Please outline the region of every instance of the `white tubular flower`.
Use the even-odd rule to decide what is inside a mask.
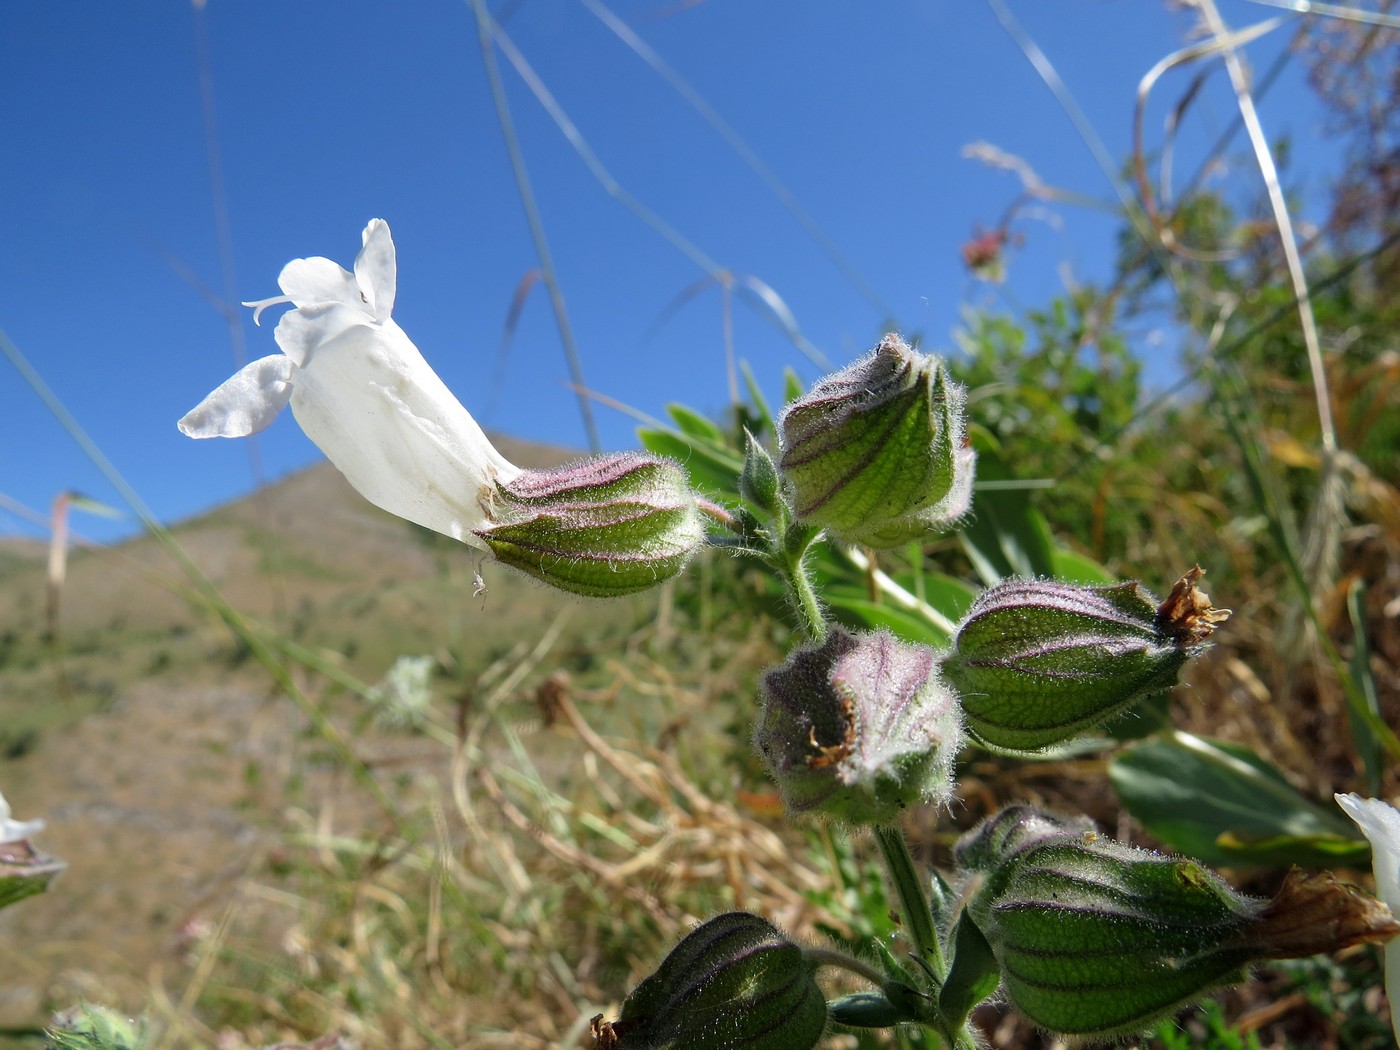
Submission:
[[[1340,807],[1355,821],[1371,844],[1373,869],[1377,895],[1390,909],[1393,915],[1400,919],[1400,811],[1383,801],[1363,798],[1354,794],[1335,794],[1335,798]],[[1390,1003],[1393,1028],[1400,1040],[1400,936],[1388,942],[1385,949],[1386,992]]]
[[[282,353],[250,362],[179,421],[181,432],[195,438],[247,436],[265,429],[288,402],[303,431],[366,499],[391,513],[484,550],[474,531],[492,526],[495,486],[512,480],[522,472],[500,454],[391,317],[396,291],[396,257],[388,223],[376,218],[365,227],[353,274],[327,258],[295,259],[278,276],[284,295],[253,303],[255,323],[268,306],[290,302],[295,308],[280,319],[274,334]]]
[[[44,820],[18,821],[12,819],[10,806],[2,794],[0,796],[0,845],[20,842],[43,830],[45,824]]]

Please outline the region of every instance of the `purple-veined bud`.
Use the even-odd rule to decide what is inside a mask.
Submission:
[[[1207,597],[1194,586],[1203,571],[1198,568],[1181,579],[1168,599],[1159,606],[1135,581],[1101,588],[1050,581],[1011,579],[988,589],[977,598],[955,634],[953,649],[944,661],[944,673],[959,691],[969,733],[991,747],[1012,751],[1034,751],[1065,741],[1121,712],[1140,699],[1173,687],[1188,657],[1200,651],[1200,643],[1229,612],[1212,608]]]
[[[939,676],[936,652],[926,647],[902,642],[888,631],[854,634],[834,625],[823,643],[795,650],[785,663],[764,673],[761,686],[763,704],[755,734],[755,745],[773,773],[789,813],[820,811],[853,823],[889,823],[907,806],[950,799],[952,766],[962,740],[957,699]]]
[[[705,533],[695,497],[679,464],[644,453],[625,453],[588,459],[553,470],[527,470],[495,489],[493,512],[498,524],[474,533],[499,560],[562,590],[587,596],[616,597],[648,589],[678,574],[704,541]]]
[[[754,914],[735,912],[718,916],[695,929],[677,945],[657,969],[626,998],[618,1021],[606,1022],[595,1016],[592,1027],[597,1050],[812,1050],[828,1026],[825,997],[814,979],[815,963],[770,923]]]
[[[1063,1034],[1105,1036],[1135,1032],[1216,988],[1241,981],[1249,964],[1264,960],[1301,957],[1395,935],[1400,928],[1382,904],[1325,876],[1292,873],[1271,901],[1242,895],[1195,861],[1156,854],[1103,839],[1083,819],[1068,819],[1017,805],[994,816],[961,840],[955,854],[967,880],[963,894],[968,914],[992,950],[1007,996],[1018,1009],[1044,1028]]]
[[[950,380],[940,359],[915,352],[895,334],[890,334],[870,353],[843,370],[820,381],[806,395],[788,405],[778,421],[782,451],[779,466],[791,486],[797,520],[824,528],[839,540],[882,549],[898,546],[961,517],[970,505],[974,455],[964,438],[964,389]]]

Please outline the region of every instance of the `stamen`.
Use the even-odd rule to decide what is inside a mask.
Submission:
[[[290,296],[284,295],[258,301],[245,301],[241,305],[254,309],[253,321],[255,325],[260,325],[260,315],[268,307],[293,301]]]

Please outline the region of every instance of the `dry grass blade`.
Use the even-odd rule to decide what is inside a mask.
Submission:
[[[1317,0],[1250,0],[1254,3],[1284,9],[1301,14],[1321,16],[1389,28],[1400,28],[1400,16],[1337,4],[1328,3]]]
[[[584,6],[682,96],[768,187],[809,236],[859,292],[882,316],[883,323],[892,326],[895,313],[829,237],[757,153],[719,113],[695,89],[631,28],[598,0],[581,0]]]
[[[541,275],[548,290],[552,309],[572,380],[577,388],[584,385],[582,368],[542,220],[533,194],[523,153],[520,147],[495,59],[493,46],[503,35],[488,13],[483,0],[467,0],[475,16],[482,59],[520,198],[540,266]],[[597,453],[602,448],[590,404],[580,396],[578,403],[590,451]]]
[[[1344,497],[1336,459],[1338,448],[1326,374],[1309,289],[1289,209],[1279,180],[1277,168],[1254,103],[1249,75],[1238,52],[1239,36],[1228,30],[1213,0],[1195,0],[1207,30],[1220,48],[1259,170],[1264,181],[1297,306],[1300,329],[1311,371],[1322,445],[1322,457],[1318,491],[1309,514],[1306,545],[1303,554],[1305,577],[1314,596],[1329,588],[1336,575]]]
[[[1157,205],[1147,173],[1144,128],[1146,108],[1150,94],[1163,75],[1178,66],[1215,56],[1230,48],[1243,46],[1269,33],[1284,23],[1283,18],[1275,18],[1233,33],[1226,39],[1213,37],[1181,49],[1162,58],[1144,76],[1138,86],[1134,111],[1132,153],[1135,173],[1144,211],[1156,234],[1166,248],[1200,261],[1211,261],[1229,257],[1230,252],[1204,252],[1179,244]],[[1174,128],[1204,82],[1205,74],[1199,74],[1172,112],[1170,128]],[[1165,171],[1170,153],[1163,149],[1163,198],[1167,193]]]
[[[714,279],[721,282],[728,271],[656,213],[638,200],[614,177],[514,42],[499,26],[495,26],[490,36],[603,189],[629,211]],[[779,308],[773,302],[782,303],[769,286],[752,278],[736,278],[742,283],[757,284],[753,291],[773,312],[766,319],[776,322],[800,352],[820,368],[828,364],[819,351],[797,331],[795,322],[784,304]],[[502,96],[497,107],[508,116]],[[581,377],[574,375],[575,387],[582,387]],[[471,0],[474,6],[480,6],[481,0]],[[543,266],[547,278],[552,269]],[[527,180],[522,191],[529,190]],[[523,157],[519,161],[523,173]]]

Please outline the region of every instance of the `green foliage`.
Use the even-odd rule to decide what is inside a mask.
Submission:
[[[1382,975],[1380,951],[1373,946],[1334,958],[1317,956],[1272,964],[1265,977],[1279,980],[1275,993],[1280,998],[1300,993],[1318,1016],[1335,1026],[1336,1045],[1351,1050],[1391,1050],[1395,1045],[1395,1036],[1384,1011],[1375,1008],[1380,998]]]
[[[1332,805],[1319,805],[1298,792],[1272,764],[1243,746],[1203,739],[1177,731],[1170,731],[1127,748],[1110,763],[1108,774],[1125,809],[1144,824],[1152,834],[1176,850],[1215,864],[1237,864],[1365,867],[1370,850],[1353,823]]]
[[[83,1004],[58,1018],[47,1034],[51,1050],[143,1050],[147,1045],[143,1023],[122,1017],[110,1008],[92,1004]]]
[[[986,462],[986,450],[995,449],[1001,461],[1016,463],[1015,477],[1053,484],[1053,498],[1042,503],[1056,532],[1073,537],[1099,554],[1123,550],[1133,529],[1131,504],[1123,506],[1121,496],[1105,505],[1102,488],[1115,480],[1114,462],[1143,455],[1153,467],[1151,446],[1138,447],[1138,434],[1132,430],[1140,409],[1140,363],[1117,328],[1114,297],[1089,286],[1054,301],[1047,310],[1030,310],[1023,321],[985,312],[967,312],[959,342],[963,355],[949,359],[953,375],[969,389],[969,414],[985,437],[976,443],[983,457],[978,466],[978,483],[1001,478]],[[975,507],[970,531],[978,531],[984,512],[995,505]],[[985,487],[978,487],[979,504],[990,504]]]
[[[1218,1003],[1208,1000],[1192,1011],[1191,1017],[1185,1024],[1177,1020],[1167,1020],[1160,1022],[1153,1034],[1163,1050],[1263,1050],[1255,1033],[1240,1033],[1230,1025]]]

